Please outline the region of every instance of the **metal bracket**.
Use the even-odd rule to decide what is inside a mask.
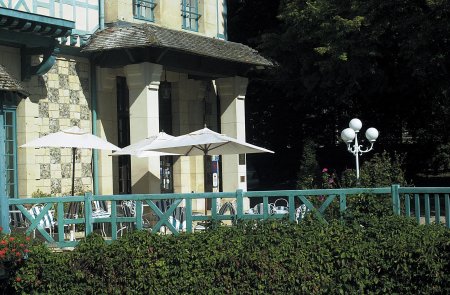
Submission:
[[[37,75],[41,76],[47,73],[52,67],[55,63],[57,55],[60,53],[60,49],[56,43],[48,48],[21,48],[21,77],[22,81],[30,80],[31,76]],[[31,63],[31,57],[34,55],[43,55],[43,59],[41,63],[32,67]]]

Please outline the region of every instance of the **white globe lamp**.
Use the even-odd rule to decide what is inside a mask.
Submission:
[[[349,124],[349,127],[355,131],[356,132],[360,132],[358,131],[362,128],[362,124],[361,120],[360,120],[356,118],[355,118],[351,120]]]
[[[375,142],[379,135],[379,133],[377,129],[372,127],[368,129],[367,128],[365,135],[367,139],[368,140],[372,143],[373,142]]]
[[[377,129],[372,127],[367,129],[365,133],[366,138],[370,143],[370,147],[363,149],[362,145],[358,143],[358,134],[362,127],[362,121],[354,117],[349,123],[349,128],[342,130],[341,135],[342,140],[347,143],[347,150],[355,156],[356,164],[356,174],[357,182],[359,182],[359,157],[364,153],[371,151],[373,148],[374,142],[378,139],[379,133]]]
[[[352,142],[356,135],[355,131],[354,130],[350,128],[345,128],[341,133],[341,137],[343,141],[348,143]]]

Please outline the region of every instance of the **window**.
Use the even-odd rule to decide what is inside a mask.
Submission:
[[[227,7],[226,0],[216,0],[217,12],[217,37],[221,39],[227,40]]]
[[[198,12],[198,0],[182,0],[182,6],[181,10],[182,14],[182,28],[188,30],[194,31],[198,32],[198,21],[201,16]]]
[[[133,10],[134,18],[153,22],[154,20],[154,9],[156,5],[155,0],[133,0]]]
[[[7,105],[10,105],[8,98],[0,93],[0,128],[3,128],[4,143],[5,163],[4,162],[5,187],[6,193],[9,198],[18,198],[18,190],[17,181],[18,177],[17,166],[17,161],[16,120],[16,107],[9,107],[5,105],[5,100]]]
[[[5,139],[5,159],[7,195],[11,198],[17,198],[18,193],[17,180],[17,154],[16,131],[16,109],[4,109],[4,117]]]
[[[171,94],[171,90],[172,84],[165,79],[160,82],[159,93],[159,123],[160,131],[163,131],[169,134],[172,134],[172,111]],[[173,156],[160,156],[160,187],[161,193],[174,193],[173,180]]]
[[[125,77],[116,77],[117,109],[118,144],[119,147],[124,147],[130,144],[130,125],[129,102],[129,91]],[[131,183],[131,157],[128,155],[123,155],[118,157],[119,175],[119,194],[132,194]]]

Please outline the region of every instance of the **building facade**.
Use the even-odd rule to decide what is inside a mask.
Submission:
[[[71,150],[56,148],[18,148],[23,144],[41,136],[76,125],[121,147],[125,146],[163,131],[175,136],[201,129],[205,125],[214,130],[245,141],[245,95],[247,84],[246,74],[250,69],[269,67],[271,63],[246,46],[226,41],[226,0],[86,0],[82,1],[62,0],[0,0],[0,64],[25,91],[0,90],[5,164],[3,168],[6,178],[4,186],[8,197],[29,197],[40,193],[56,195],[69,194],[71,183]],[[211,158],[175,156],[140,158],[127,156],[111,157],[111,151],[94,151],[82,149],[77,150],[75,180],[76,192],[90,191],[99,194],[181,192],[201,192],[205,189],[229,191],[246,188],[246,174],[245,155],[229,155]],[[204,204],[195,204],[199,210]]]

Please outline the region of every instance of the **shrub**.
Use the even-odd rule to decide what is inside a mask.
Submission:
[[[153,235],[144,231],[134,232],[110,244],[106,244],[98,235],[91,235],[72,252],[64,253],[52,253],[40,246],[33,250],[28,261],[19,271],[24,280],[12,283],[19,293],[76,294],[289,294],[412,294],[448,294],[450,290],[450,276],[448,272],[450,260],[450,231],[442,226],[421,226],[404,217],[390,216],[382,219],[367,217],[362,225],[360,219],[335,220],[328,225],[312,220],[297,225],[286,220],[251,222],[240,222],[234,227],[219,227],[203,232],[176,236],[168,235]]]
[[[21,266],[23,266],[24,262],[28,257],[30,250],[30,246],[32,242],[30,238],[25,236],[21,234],[3,234],[3,228],[0,227],[0,268],[2,275],[3,280],[10,280],[10,283],[15,280],[19,281],[22,279],[20,276],[16,276],[16,273]],[[2,291],[2,294],[6,293],[10,293],[11,290],[8,284],[2,284],[0,291]]]

